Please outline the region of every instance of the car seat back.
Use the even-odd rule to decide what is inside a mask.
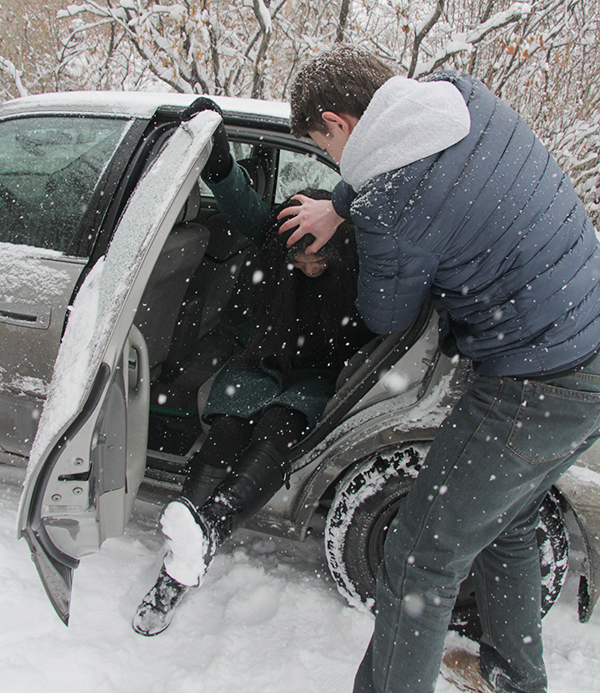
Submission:
[[[157,380],[168,354],[174,330],[183,300],[191,278],[203,259],[209,240],[209,231],[202,225],[191,221],[197,217],[200,207],[200,192],[195,186],[165,242],[145,290],[137,312],[135,322],[146,340],[149,354],[151,380]]]

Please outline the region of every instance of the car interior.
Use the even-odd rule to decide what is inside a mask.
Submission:
[[[257,249],[219,213],[213,200],[201,194],[200,185],[195,185],[166,241],[143,294],[135,321],[146,341],[150,360],[151,397],[147,476],[166,482],[179,480],[186,457],[202,443],[203,434],[198,408],[198,394],[201,389],[205,400],[213,377],[234,353],[236,328],[246,319],[250,305],[250,286]],[[255,188],[260,195],[264,193],[266,173],[258,158],[239,161],[249,171]]]
[[[214,201],[197,185],[193,189],[168,238],[151,275],[140,303],[135,322],[146,340],[149,354],[151,379],[151,402],[146,481],[179,484],[186,460],[201,445],[204,434],[199,412],[206,401],[214,375],[234,353],[236,328],[246,320],[251,306],[251,287],[257,253],[257,247],[232,226],[216,208]],[[269,183],[265,157],[260,154],[237,160],[249,172],[254,189],[263,196]],[[348,366],[355,371],[365,357],[360,355]],[[340,386],[348,380],[350,374],[346,370],[340,377]],[[377,339],[368,349],[373,350],[382,340]]]
[[[206,402],[214,376],[233,355],[237,347],[236,331],[249,317],[252,299],[252,279],[258,254],[257,247],[229,223],[219,211],[209,190],[201,180],[192,191],[167,240],[152,273],[139,306],[135,321],[148,346],[151,378],[150,418],[145,487],[159,481],[161,493],[178,490],[189,458],[202,444],[207,429],[201,422],[201,412]],[[420,320],[409,331],[375,338],[355,355],[339,375],[336,395],[327,406],[320,423],[292,452],[299,457],[327,434],[378,381],[380,373],[395,363],[415,340],[428,319],[430,309],[427,305]],[[249,174],[254,188],[259,195],[277,205],[301,188],[333,186],[339,177],[334,170],[310,157],[264,145],[232,142],[232,153]]]

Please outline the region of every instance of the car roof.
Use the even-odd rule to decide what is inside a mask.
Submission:
[[[78,113],[94,115],[104,115],[149,118],[161,107],[187,108],[201,95],[195,94],[181,94],[164,92],[141,92],[75,91],[43,94],[18,98],[4,103],[0,107],[0,117],[36,113]],[[288,122],[290,111],[289,104],[284,102],[217,96],[210,96],[226,113],[242,116],[248,115],[281,122]]]

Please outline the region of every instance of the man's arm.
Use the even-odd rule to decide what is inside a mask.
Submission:
[[[357,238],[361,260],[358,284],[357,307],[367,327],[375,333],[384,334],[408,329],[415,320],[424,301],[430,291],[438,264],[437,259],[412,242],[399,240],[394,233],[387,229],[370,232],[357,232]]]
[[[296,228],[286,243],[289,248],[307,233],[314,235],[316,239],[306,250],[307,253],[316,253],[333,235],[341,223],[346,219],[350,218],[350,205],[355,196],[354,190],[341,180],[332,193],[332,201],[326,200],[314,200],[302,195],[295,195],[292,199],[299,200],[302,204],[295,206],[289,207],[281,211],[277,218],[290,217],[280,228],[280,233]]]

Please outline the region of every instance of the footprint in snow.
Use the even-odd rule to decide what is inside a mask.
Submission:
[[[225,617],[229,620],[235,621],[247,626],[257,625],[270,620],[274,618],[278,611],[280,602],[280,595],[278,591],[271,586],[262,584],[249,589],[243,589],[236,593],[230,600],[225,610]]]

